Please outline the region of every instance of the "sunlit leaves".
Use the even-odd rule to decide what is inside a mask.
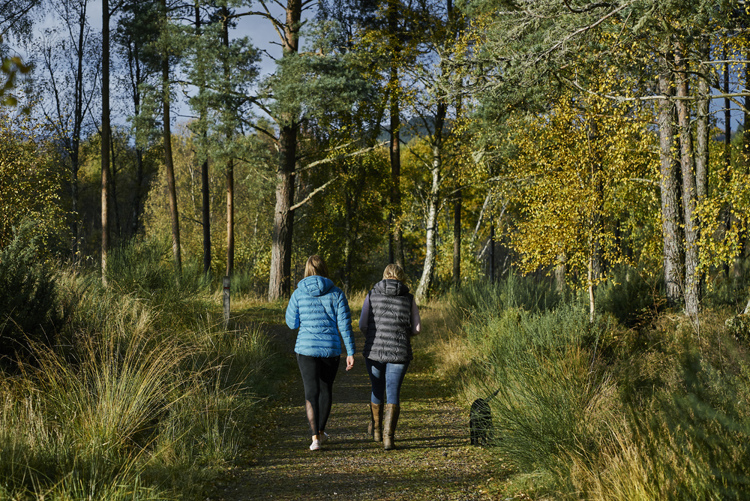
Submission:
[[[656,160],[652,148],[654,137],[647,129],[648,115],[645,110],[597,97],[593,94],[581,96],[568,92],[555,101],[549,113],[527,116],[518,114],[511,119],[507,140],[516,147],[516,153],[508,160],[513,200],[518,205],[520,218],[509,236],[511,244],[521,255],[521,267],[527,272],[553,267],[561,256],[565,256],[567,268],[578,272],[578,277],[585,277],[592,253],[597,252],[610,264],[627,259],[635,263],[652,262],[651,255],[640,253],[641,249],[652,248],[651,241],[658,238],[653,234],[639,234],[639,229],[656,227]],[[601,78],[600,89],[603,93],[616,75],[612,71]]]
[[[24,220],[33,221],[33,233],[43,237],[43,241],[46,246],[52,237],[60,237],[64,231],[64,218],[59,203],[61,175],[54,167],[54,156],[50,148],[51,144],[44,136],[46,131],[36,122],[26,115],[13,116],[6,113],[0,113],[0,247],[6,246],[12,238],[13,228],[19,227]]]

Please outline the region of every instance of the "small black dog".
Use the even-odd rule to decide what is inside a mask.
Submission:
[[[486,445],[489,441],[491,437],[493,429],[492,415],[491,411],[490,402],[499,392],[500,388],[486,398],[478,398],[472,404],[470,410],[470,420],[469,424],[470,428],[471,445]]]

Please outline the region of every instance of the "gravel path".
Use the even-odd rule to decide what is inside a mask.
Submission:
[[[369,418],[369,381],[362,356],[356,355],[354,369],[347,373],[342,362],[334,387],[334,402],[327,429],[331,438],[322,451],[308,451],[310,440],[303,408],[304,399],[301,379],[294,363],[288,381],[263,424],[258,426],[250,438],[251,446],[244,451],[227,479],[209,499],[227,501],[267,499],[287,500],[340,498],[350,500],[477,500],[492,499],[487,489],[501,471],[485,449],[470,446],[468,434],[468,409],[456,402],[448,382],[434,375],[434,370],[415,337],[415,359],[409,369],[402,390],[402,408],[395,441],[397,450],[385,451],[365,433]],[[292,361],[293,334],[284,326],[274,326],[270,329]],[[363,345],[363,337],[358,333],[356,341],[359,350]]]

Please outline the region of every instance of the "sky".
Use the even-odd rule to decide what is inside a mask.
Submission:
[[[270,21],[264,18],[256,16],[247,16],[239,19],[238,26],[229,35],[233,37],[239,37],[248,36],[255,47],[260,48],[264,55],[260,63],[261,73],[265,75],[274,71],[275,65],[272,58],[264,54],[269,54],[274,57],[280,57],[281,53],[279,38]],[[101,31],[102,15],[102,0],[90,0],[87,8],[89,21],[93,29],[97,31]],[[45,28],[52,27],[61,21],[55,19],[52,14],[48,15],[36,25],[36,31],[40,36]],[[187,120],[190,115],[190,110],[184,101],[176,104],[175,115],[178,122]],[[734,110],[732,114],[732,130],[736,130],[742,119],[742,115],[733,104]],[[274,3],[269,1],[269,7],[278,19],[283,19],[283,9]],[[724,105],[723,100],[713,100],[712,105],[712,110],[716,111]],[[723,128],[724,116],[721,112],[717,114],[718,126]],[[255,10],[261,10],[256,1],[251,8]],[[125,121],[115,117],[116,122],[123,122]],[[23,51],[19,51],[23,57]]]
[[[230,32],[230,37],[234,38],[249,37],[253,45],[262,51],[263,56],[260,65],[261,74],[266,75],[272,73],[276,67],[272,57],[281,57],[281,48],[279,44],[279,37],[270,21],[258,16],[246,16],[239,18],[236,28]],[[101,32],[102,22],[102,0],[90,0],[87,9],[87,16],[92,29],[97,32]],[[60,21],[50,8],[49,12],[35,25],[35,34],[41,37],[45,29],[55,27]],[[182,102],[176,103],[175,115],[177,123],[187,121],[190,116],[190,109],[182,98]],[[277,5],[270,2],[269,7],[277,19],[283,19],[284,11]],[[110,31],[115,29],[116,16],[111,21]],[[260,10],[260,6],[255,3],[251,6],[251,10]],[[115,117],[116,122],[122,122],[122,119]],[[22,56],[25,56],[24,50],[19,50]]]

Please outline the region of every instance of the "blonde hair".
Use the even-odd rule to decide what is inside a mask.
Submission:
[[[395,264],[390,264],[386,266],[383,275],[383,279],[394,279],[403,282],[405,281],[405,273],[403,269],[399,265]]]
[[[329,272],[326,264],[324,260],[319,255],[315,254],[310,256],[306,262],[304,276],[305,278],[313,275],[317,275],[328,278]]]

